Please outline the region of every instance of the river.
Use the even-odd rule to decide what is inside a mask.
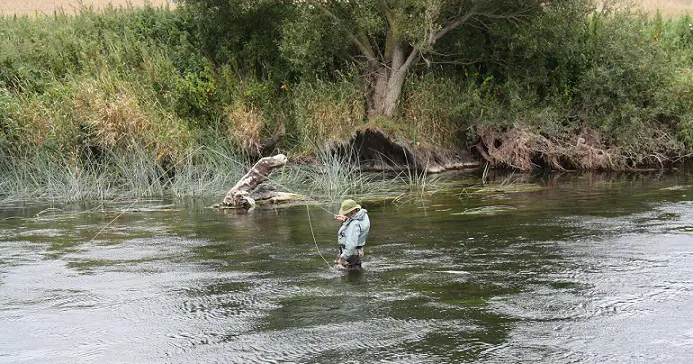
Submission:
[[[305,206],[226,213],[206,208],[209,201],[182,202],[154,201],[86,206],[4,206],[0,208],[0,363],[531,363],[693,363],[693,180],[686,170],[668,174],[574,174],[538,176],[531,180],[544,188],[533,192],[473,191],[474,180],[464,175],[450,177],[439,190],[409,198],[363,201],[372,221],[363,271],[352,275],[330,269],[317,252],[310,225],[324,258],[334,260],[338,222],[317,206],[310,207],[310,222]],[[335,212],[338,205],[324,205]]]

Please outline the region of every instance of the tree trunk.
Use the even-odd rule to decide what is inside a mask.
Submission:
[[[383,106],[385,102],[385,95],[387,94],[388,74],[388,69],[382,66],[374,72],[374,74],[369,81],[367,87],[371,88],[367,91],[368,103],[368,117],[380,116],[384,115],[384,111]]]
[[[384,64],[378,64],[373,77],[369,85],[372,85],[372,89],[368,94],[368,117],[381,116],[391,118],[395,115],[396,109],[402,92],[405,79],[409,71],[415,63],[419,56],[418,51],[414,50],[407,56],[405,50],[406,44],[401,41],[392,41],[392,55],[389,61]]]
[[[385,116],[390,117],[394,116],[395,111],[401,95],[403,87],[406,74],[408,70],[404,70],[400,71],[395,71],[391,74],[385,96],[385,100],[383,106],[384,110],[383,111]]]
[[[249,209],[255,207],[255,200],[250,197],[250,193],[269,178],[269,174],[275,169],[280,167],[286,164],[287,158],[282,153],[272,157],[265,157],[259,160],[236,184],[226,195],[222,203],[222,207],[233,208],[238,208]]]
[[[390,71],[383,65],[376,73],[374,82],[372,80],[372,89],[369,93],[369,104],[368,117],[381,116],[385,116],[390,118],[394,116],[402,91],[406,75],[408,70]]]

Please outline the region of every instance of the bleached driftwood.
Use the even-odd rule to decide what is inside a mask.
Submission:
[[[254,207],[256,203],[251,194],[259,185],[268,180],[270,172],[286,164],[287,160],[286,155],[279,154],[274,156],[261,158],[236,184],[226,195],[222,203],[219,207],[224,208],[237,208],[250,209]]]

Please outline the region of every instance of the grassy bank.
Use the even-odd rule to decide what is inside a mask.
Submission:
[[[321,164],[287,170],[279,178],[301,190],[331,196],[366,188],[367,179],[347,163],[323,149],[330,141],[344,139],[364,123],[380,127],[397,139],[413,145],[476,151],[481,148],[495,165],[522,168],[544,165],[560,168],[629,168],[687,156],[693,139],[693,20],[687,16],[669,19],[635,14],[593,13],[583,7],[550,9],[537,21],[519,25],[496,24],[487,29],[463,28],[457,36],[477,40],[461,49],[452,38],[441,51],[456,54],[460,62],[421,64],[407,80],[397,115],[392,118],[366,118],[362,69],[334,54],[317,50],[311,58],[318,68],[298,64],[285,57],[280,43],[281,24],[262,24],[276,8],[239,16],[224,29],[200,21],[201,13],[192,8],[165,9],[146,7],[135,9],[84,10],[75,15],[0,18],[0,198],[7,201],[120,199],[145,196],[223,194],[259,155],[282,151],[292,159],[315,159]]]

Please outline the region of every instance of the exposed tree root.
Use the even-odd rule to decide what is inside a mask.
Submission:
[[[477,167],[479,163],[466,151],[438,149],[426,147],[415,146],[405,140],[399,140],[387,134],[383,129],[372,127],[365,127],[356,131],[348,141],[334,144],[332,149],[341,154],[350,156],[359,163],[363,170],[380,171],[411,169],[436,173],[447,170]]]
[[[533,131],[526,127],[512,127],[503,130],[489,127],[479,126],[476,131],[479,138],[475,148],[479,156],[495,166],[511,167],[521,170],[530,170],[537,167],[548,167],[559,170],[573,169],[588,170],[631,170],[654,165],[661,167],[672,161],[672,156],[677,153],[652,152],[645,152],[639,153],[631,151],[625,152],[622,148],[605,145],[601,136],[596,130],[584,129],[577,133],[560,138],[549,138]],[[675,138],[668,133],[659,130],[659,140],[655,139],[655,145],[661,148],[675,143]]]

